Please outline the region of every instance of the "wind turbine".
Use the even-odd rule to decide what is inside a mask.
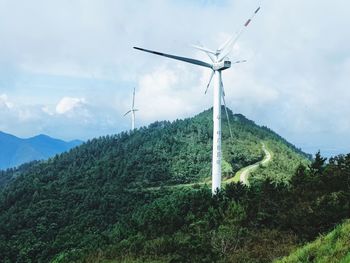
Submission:
[[[135,128],[135,112],[139,110],[137,109],[135,109],[135,89],[134,87],[133,94],[132,105],[130,110],[123,115],[125,116],[130,113],[131,113],[132,125],[132,130],[136,129]]]
[[[244,60],[232,62],[227,57],[232,50],[237,41],[241,35],[261,8],[259,6],[238,32],[232,36],[215,51],[209,49],[203,46],[193,45],[193,47],[207,54],[211,61],[210,63],[190,58],[173,55],[136,47],[134,49],[173,59],[182,61],[204,67],[208,68],[212,70],[209,81],[205,91],[206,93],[213,78],[214,78],[213,99],[213,139],[212,162],[212,195],[216,194],[221,187],[221,160],[222,156],[221,143],[221,100],[223,100],[227,116],[228,117],[224,95],[225,97],[222,78],[222,71],[231,67],[232,64],[247,62]]]

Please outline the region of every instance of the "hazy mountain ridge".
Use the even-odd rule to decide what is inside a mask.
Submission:
[[[79,140],[68,141],[68,142],[50,137],[42,134],[29,138],[23,139],[10,134],[5,133],[0,131],[0,169],[5,169],[17,166],[30,161],[48,159],[56,154],[61,153],[81,144],[83,142]]]

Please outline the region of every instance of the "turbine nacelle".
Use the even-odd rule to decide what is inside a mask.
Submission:
[[[220,71],[227,69],[231,67],[231,61],[227,60],[222,60],[224,61],[221,61],[213,63],[212,68],[215,71],[221,70]]]

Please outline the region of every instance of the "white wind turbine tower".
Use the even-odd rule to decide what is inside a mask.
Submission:
[[[172,55],[136,47],[134,47],[135,49],[166,57],[209,68],[212,70],[210,78],[205,93],[206,93],[210,85],[212,78],[214,77],[213,107],[213,139],[212,162],[212,193],[215,194],[221,187],[221,159],[222,155],[221,144],[221,100],[223,100],[227,116],[228,117],[224,96],[225,96],[222,79],[222,71],[231,67],[232,64],[241,63],[247,61],[236,61],[232,63],[227,56],[232,50],[238,39],[250,23],[253,18],[261,8],[259,6],[255,11],[251,17],[235,35],[231,37],[215,51],[209,49],[203,46],[192,46],[195,48],[206,53],[210,59],[211,63],[189,58]]]
[[[130,113],[131,113],[132,125],[132,130],[136,129],[135,128],[135,112],[139,110],[137,109],[135,109],[135,89],[134,87],[133,93],[132,106],[130,110],[123,115],[125,116]]]

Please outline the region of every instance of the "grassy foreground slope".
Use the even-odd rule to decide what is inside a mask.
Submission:
[[[350,219],[344,223],[338,226],[331,232],[325,236],[320,237],[315,241],[308,244],[292,253],[291,255],[280,260],[275,261],[275,263],[309,263],[313,262],[322,263],[346,263],[350,262]]]

